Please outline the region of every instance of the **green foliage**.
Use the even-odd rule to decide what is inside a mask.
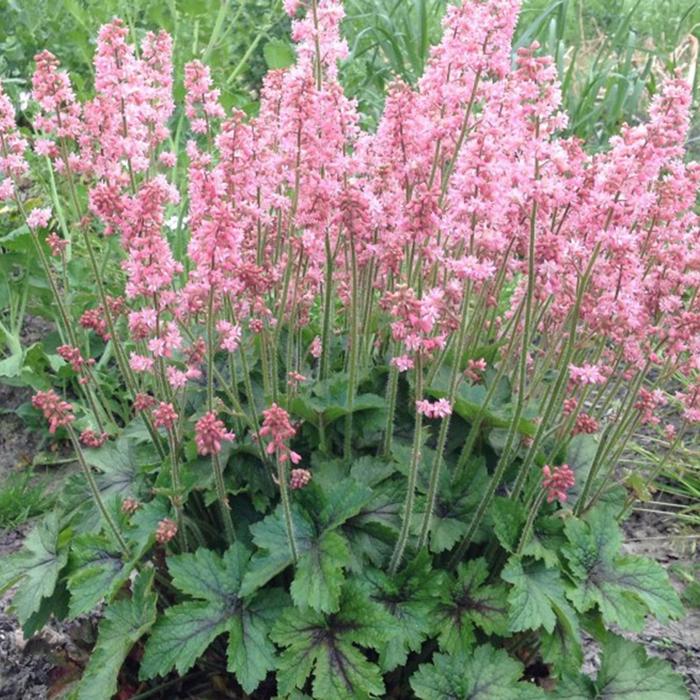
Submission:
[[[13,586],[19,586],[12,600],[12,607],[23,626],[28,623],[32,615],[39,612],[44,599],[50,597],[56,589],[59,574],[67,562],[67,551],[59,545],[59,516],[55,513],[51,513],[31,531],[25,540],[23,549],[5,559],[0,574],[0,594]]]
[[[111,698],[118,690],[117,679],[119,672],[131,649],[153,625],[156,619],[156,607],[157,595],[152,589],[154,570],[149,568],[138,575],[132,584],[132,593],[130,597],[117,600],[109,605],[100,624],[98,638],[90,660],[83,675],[78,691],[78,700],[86,700],[93,698]]]
[[[638,632],[649,615],[665,622],[683,615],[681,602],[659,564],[623,553],[615,490],[590,509],[577,501],[601,445],[599,434],[543,438],[542,452],[526,463],[526,444],[537,432],[539,406],[528,398],[520,408],[510,381],[489,370],[480,382],[460,381],[455,393],[451,426],[439,450],[439,424],[427,421],[414,452],[411,442],[414,415],[410,381],[401,376],[390,450],[382,440],[388,414],[384,390],[389,368],[381,357],[352,387],[344,345],[332,337],[328,371],[304,365],[306,380],[280,400],[299,428],[293,444],[314,476],[305,488],[281,494],[288,462],[275,474],[273,460],[260,444],[260,410],[277,400],[265,385],[270,374],[287,377],[285,332],[262,334],[231,363],[214,351],[205,374],[229,378],[228,393],[214,391],[210,402],[243,437],[220,453],[221,483],[210,460],[198,457],[193,425],[207,409],[204,387],[193,381],[173,399],[183,415],[175,428],[182,464],[158,451],[173,436],[161,429],[155,440],[144,415],[131,419],[131,393],[114,384],[113,344],[91,339],[97,383],[114,415],[115,439],[99,449],[83,449],[84,471],[65,480],[56,509],[29,534],[23,550],[2,560],[0,593],[16,587],[12,606],[29,635],[51,618],[72,618],[104,608],[97,641],[77,692],[79,698],[109,698],[120,691],[120,678],[143,682],[143,695],[190,673],[220,677],[247,697],[334,700],[394,696],[438,700],[500,700],[550,697],[671,699],[687,697],[681,681],[662,661],[647,659],[641,648],[604,630],[610,626]],[[89,93],[89,39],[101,21],[122,13],[138,35],[157,25],[175,33],[177,76],[188,59],[201,56],[211,65],[226,108],[236,104],[252,113],[263,68],[283,69],[295,61],[279,3],[176,0],[166,3],[78,0],[36,1],[0,6],[0,44],[5,50],[2,67],[16,91],[28,87],[18,79],[50,32],[61,38],[55,50],[74,74],[82,75],[77,92]],[[637,21],[652,31],[647,14],[616,16],[596,1],[588,10],[611,34],[595,58],[580,56],[586,45],[572,21],[574,2],[530,3],[517,30],[519,45],[537,38],[555,55],[572,121],[569,129],[597,147],[622,119],[634,119],[654,87],[654,72],[638,59]],[[378,114],[388,83],[397,76],[412,84],[420,77],[446,5],[443,0],[347,1],[351,59],[343,68],[344,79],[372,123]],[[68,365],[56,354],[57,335],[24,347],[20,336],[25,312],[53,313],[26,226],[14,225],[0,239],[0,305],[3,309],[1,381],[41,389],[61,383],[76,390]],[[20,479],[0,489],[0,527],[41,513],[47,505],[42,489]],[[572,468],[577,480],[567,504],[542,503],[540,470],[546,455]],[[65,269],[77,311],[94,305],[95,294],[77,256]],[[448,347],[423,391],[431,400],[448,397],[456,363]],[[595,681],[582,675],[581,629],[594,633],[603,648],[603,662]],[[547,665],[554,685],[547,691],[528,681],[517,651]],[[99,251],[106,277],[121,274],[109,239]],[[315,308],[299,333],[306,344],[324,331]],[[407,541],[402,561],[390,564],[404,516]],[[413,519],[403,512],[410,477],[416,479]],[[89,410],[78,399],[76,427],[88,427]],[[500,346],[491,339],[476,355],[494,357]],[[183,207],[174,239],[184,247]],[[173,539],[161,535],[162,525],[178,525]],[[234,521],[235,538],[226,539],[226,515]],[[508,468],[494,478],[504,458]]]
[[[641,557],[620,554],[621,534],[614,519],[604,507],[596,507],[585,520],[571,519],[566,525],[566,532],[569,542],[562,550],[568,561],[576,587],[567,594],[579,612],[585,612],[596,606],[606,624],[615,624],[624,629],[640,631],[643,627],[645,616],[650,612],[663,621],[682,616],[683,610],[679,597],[672,586],[664,569],[657,563]]]
[[[269,639],[270,628],[288,602],[287,596],[279,588],[271,588],[244,597],[241,592],[242,583],[250,565],[250,552],[242,544],[235,544],[221,557],[208,549],[198,549],[194,554],[183,554],[169,558],[167,562],[173,585],[180,591],[193,599],[170,606],[156,624],[146,647],[140,670],[141,677],[147,679],[159,675],[165,675],[174,667],[181,674],[190,669],[211,643],[221,634],[228,634],[227,657],[227,669],[234,673],[242,687],[250,694],[275,666],[275,650]]]
[[[467,654],[462,652],[451,656],[436,654],[432,663],[421,665],[411,680],[411,686],[417,697],[423,700],[532,700],[545,697],[541,690],[526,682],[521,682],[523,666],[502,651],[487,645],[475,647],[473,653]]]
[[[354,586],[348,585],[344,590],[338,611],[330,615],[297,608],[287,611],[273,629],[272,639],[283,648],[278,667],[278,683],[280,692],[286,695],[294,690],[303,688],[309,676],[313,674],[313,696],[319,700],[346,700],[382,696],[385,688],[379,667],[364,656],[361,649],[381,650],[391,632],[391,621],[378,604],[373,603]]]
[[[565,677],[555,694],[556,698],[575,700],[616,700],[620,698],[633,698],[640,700],[678,700],[690,697],[679,675],[672,673],[668,665],[659,659],[647,657],[644,648],[617,635],[607,634],[602,645],[602,662],[595,681],[583,675]]]
[[[0,485],[0,529],[11,529],[34,517],[39,516],[51,508],[54,499],[52,495],[47,493],[46,486],[43,478],[37,477],[29,470],[11,473]]]

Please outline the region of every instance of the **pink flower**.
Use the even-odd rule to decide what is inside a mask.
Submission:
[[[309,352],[315,359],[319,359],[322,354],[322,342],[320,336],[315,336],[310,346]]]
[[[152,412],[154,425],[159,428],[162,427],[168,430],[172,429],[178,417],[178,415],[171,403],[160,402],[156,408],[154,408]]]
[[[71,404],[62,400],[55,392],[51,391],[39,392],[32,397],[32,405],[36,408],[42,411],[49,424],[49,433],[55,433],[57,428],[69,425],[76,419],[72,412],[73,408]]]
[[[141,393],[137,393],[134,399],[133,405],[135,412],[143,412],[148,410],[154,406],[157,403],[155,398],[147,394]]]
[[[46,241],[48,245],[52,255],[57,257],[60,256],[67,247],[69,243],[67,240],[60,238],[54,231],[47,236]]]
[[[301,468],[291,469],[290,476],[290,488],[293,490],[297,490],[305,487],[311,480],[312,476],[309,470]]]
[[[47,226],[51,218],[51,208],[35,208],[27,215],[27,224],[30,229],[34,230],[45,227]]]
[[[137,511],[141,504],[137,500],[133,498],[127,497],[122,502],[121,508],[122,512],[127,515],[131,515]]]
[[[177,523],[171,519],[165,518],[158,523],[155,536],[156,541],[161,544],[165,544],[173,539],[177,534],[178,530]]]
[[[572,364],[569,367],[569,373],[571,381],[577,385],[593,385],[605,383],[606,379],[604,374],[597,365],[585,364],[579,367]]]
[[[297,464],[301,458],[298,454],[290,449],[287,443],[295,436],[296,430],[292,425],[289,419],[289,413],[275,403],[273,403],[269,408],[263,411],[263,424],[260,430],[260,436],[271,439],[266,448],[267,454],[276,454],[279,461],[284,462],[289,459],[292,463]]]
[[[557,499],[562,503],[567,501],[567,491],[575,485],[575,475],[568,465],[565,464],[560,466],[552,468],[547,464],[542,468],[543,478],[543,486],[547,493],[547,502],[550,503]]]
[[[407,355],[400,355],[402,356],[395,357],[391,359],[391,364],[399,370],[399,372],[404,372],[409,370],[413,368],[414,364],[413,360]]]
[[[476,360],[472,359],[468,359],[467,368],[464,373],[469,380],[474,383],[480,383],[483,378],[483,373],[486,371],[487,365],[485,358],[481,358]]]
[[[153,370],[154,364],[153,358],[131,352],[129,363],[132,370],[137,373],[150,372]]]
[[[452,413],[452,407],[449,401],[443,398],[435,402],[431,402],[427,400],[421,400],[416,402],[416,408],[418,412],[430,419],[444,418],[448,416]]]
[[[91,429],[86,429],[81,432],[79,438],[81,443],[87,447],[92,448],[98,448],[105,444],[109,437],[108,433],[97,433]]]
[[[230,441],[235,438],[234,433],[226,431],[224,423],[212,412],[208,412],[197,421],[195,431],[195,440],[198,452],[201,455],[215,454],[220,452],[223,440]]]
[[[235,352],[239,346],[242,334],[240,326],[236,324],[236,325],[224,320],[217,321],[216,329],[220,336],[220,347],[230,352]]]

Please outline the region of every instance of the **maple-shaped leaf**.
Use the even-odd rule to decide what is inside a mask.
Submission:
[[[68,588],[71,594],[70,613],[73,617],[92,611],[103,598],[109,601],[127,580],[136,562],[124,562],[122,554],[104,534],[92,534],[86,533],[75,538],[71,547],[70,564],[71,573],[68,577]]]
[[[501,579],[513,585],[508,594],[509,611],[508,618],[508,626],[511,632],[518,632],[528,630],[535,630],[541,627],[548,633],[553,633],[559,620],[563,620],[564,629],[574,630],[578,635],[578,626],[575,613],[566,597],[564,585],[557,569],[548,569],[543,562],[524,559],[512,556],[501,573]]]
[[[317,503],[309,496],[309,508],[304,508],[299,504],[292,505],[292,521],[298,558],[291,593],[295,604],[301,607],[308,606],[318,611],[329,612],[337,609],[342,585],[345,577],[344,570],[350,562],[350,554],[345,537],[340,533],[340,527],[349,519],[358,514],[371,498],[371,490],[350,479],[345,479],[327,494],[318,494]],[[259,588],[293,563],[283,509],[279,505],[276,510],[251,528],[254,543],[261,549],[255,555],[243,582],[242,591],[245,595]]]
[[[393,621],[380,605],[372,601],[351,581],[344,586],[338,612],[326,614],[310,609],[288,609],[272,630],[272,640],[285,649],[279,659],[277,677],[279,693],[285,697],[304,687],[309,676],[313,675],[312,696],[320,700],[336,700],[365,699],[384,695],[384,685],[379,667],[367,658],[363,649],[381,650],[386,641],[387,634],[391,634]]]
[[[50,597],[54,592],[59,575],[68,560],[67,550],[59,545],[59,522],[57,513],[52,512],[28,534],[21,550],[3,559],[0,575],[0,595],[13,586],[18,586],[12,600],[12,608],[22,625],[28,622],[31,616],[39,610],[44,599]]]
[[[241,543],[236,543],[221,556],[207,549],[199,548],[196,552],[168,557],[167,562],[174,587],[194,599],[179,603],[167,609],[154,627],[145,649],[139,676],[145,679],[167,674],[174,668],[181,674],[185,673],[206,650],[216,637],[225,632],[228,636],[227,658],[229,671],[235,674],[239,683],[247,693],[251,693],[275,666],[275,649],[269,639],[269,633],[273,623],[288,603],[288,596],[279,589],[267,589],[246,597],[241,594],[242,580],[250,564],[250,553]]]
[[[107,608],[100,624],[97,641],[79,686],[77,700],[92,700],[96,698],[111,698],[118,692],[117,681],[120,670],[132,647],[152,626],[156,619],[156,594],[151,590],[154,573],[152,567],[140,573],[133,584],[131,597],[113,601]]]
[[[372,600],[380,604],[391,617],[391,633],[380,650],[380,664],[385,673],[405,663],[409,652],[418,652],[422,644],[435,628],[436,613],[443,591],[444,573],[432,570],[429,554],[424,551],[398,574],[390,575],[376,569],[369,569],[364,575],[362,585]]]
[[[405,498],[405,481],[392,477],[373,487],[370,499],[359,511],[342,525],[342,531],[350,544],[350,553],[351,559],[349,568],[356,573],[363,573],[367,560],[379,568],[390,559],[400,526],[400,516]]]
[[[485,559],[481,558],[459,564],[456,579],[451,581],[448,600],[441,603],[438,609],[435,627],[439,632],[438,642],[441,650],[450,654],[467,653],[472,647],[475,641],[474,626],[478,627],[486,634],[505,635],[508,630],[508,617],[507,590],[503,584],[485,584],[489,574],[488,565]]]
[[[569,598],[579,612],[585,612],[597,606],[606,624],[616,624],[626,630],[639,631],[643,628],[645,615],[651,613],[662,622],[681,617],[683,613],[682,604],[663,567],[658,563],[642,557],[620,554],[622,538],[618,525],[611,511],[602,507],[591,510],[584,520],[571,517],[564,528],[569,543],[562,548],[577,586],[568,592]]]
[[[435,553],[446,551],[455,546],[467,532],[469,525],[489,478],[484,460],[480,458],[471,462],[463,470],[443,469],[440,474],[440,482],[430,526],[430,550]],[[483,526],[473,539],[478,542],[483,540]],[[422,517],[426,504],[422,504],[422,508],[418,507],[418,512]],[[427,481],[421,490],[427,490]]]
[[[418,670],[411,676],[410,683],[415,695],[422,700],[542,700],[545,696],[543,691],[531,684],[520,680],[523,673],[523,666],[504,651],[495,649],[489,645],[477,646],[471,653],[461,652],[453,655],[435,654],[432,663],[419,666]]]
[[[564,700],[688,700],[689,695],[681,677],[663,660],[647,656],[644,647],[614,634],[608,633],[602,645],[602,661],[596,678],[592,679],[582,674],[566,676],[558,685],[552,697]]]

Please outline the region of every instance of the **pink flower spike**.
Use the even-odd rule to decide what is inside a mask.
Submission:
[[[416,408],[418,412],[430,419],[444,418],[452,414],[452,407],[449,401],[443,398],[435,402],[431,402],[427,400],[416,401]]]
[[[223,440],[230,441],[235,439],[235,434],[231,432],[227,432],[224,424],[222,420],[218,419],[215,413],[209,412],[203,416],[197,421],[195,429],[195,439],[198,453],[203,456],[216,454],[221,451]]]
[[[563,503],[567,501],[567,491],[575,485],[575,475],[568,465],[564,464],[553,468],[546,464],[542,469],[543,477],[543,486],[547,493],[546,499],[548,503],[558,500]]]
[[[174,521],[168,518],[165,518],[159,522],[156,531],[155,538],[158,543],[165,544],[173,539],[176,535],[178,530],[177,525]]]
[[[152,411],[154,425],[159,428],[162,427],[169,430],[174,426],[175,422],[179,417],[172,404],[164,402],[160,402],[158,406]]]
[[[32,405],[42,411],[49,424],[49,432],[53,434],[60,427],[64,427],[69,425],[76,419],[72,412],[73,408],[71,404],[62,400],[53,390],[42,392],[38,392],[32,399]]]
[[[583,364],[585,365],[579,367],[572,364],[569,367],[570,380],[577,385],[595,385],[604,383],[606,381],[606,377],[597,365]]]
[[[51,208],[35,208],[27,215],[27,224],[30,229],[35,230],[39,228],[43,228],[47,226],[51,218]]]
[[[290,488],[293,490],[297,490],[305,487],[311,480],[312,476],[309,470],[301,468],[291,469],[290,478]]]

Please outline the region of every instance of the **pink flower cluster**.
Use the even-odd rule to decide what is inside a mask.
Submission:
[[[349,53],[339,31],[344,11],[338,0],[318,0],[315,12],[297,12],[304,3],[287,0],[298,61],[265,77],[257,116],[223,109],[208,66],[196,61],[185,67],[185,105],[190,139],[177,157],[168,144],[173,111],[171,38],[163,33],[146,35],[139,52],[129,43],[126,25],[117,19],[102,27],[97,42],[94,97],[80,105],[55,56],[39,53],[32,91],[37,104],[35,152],[50,159],[59,175],[87,187],[89,213],[78,224],[89,236],[114,235],[120,248],[124,296],[83,312],[79,324],[110,340],[109,316],[126,315],[125,355],[137,390],[134,410],[151,413],[154,426],[171,429],[179,417],[172,402],[193,382],[218,382],[238,372],[257,351],[271,396],[303,391],[310,355],[321,374],[338,345],[364,353],[354,370],[380,361],[412,376],[452,370],[473,384],[488,383],[485,358],[464,360],[486,346],[499,349],[488,361],[528,406],[544,407],[554,395],[552,419],[565,435],[596,432],[624,414],[607,411],[611,385],[618,379],[631,389],[622,401],[638,423],[657,423],[665,397],[643,380],[682,374],[691,388],[670,399],[689,421],[700,422],[700,293],[700,220],[695,210],[700,165],[684,160],[692,89],[678,74],[666,76],[652,100],[647,123],[624,126],[606,150],[590,154],[576,138],[567,136],[556,66],[535,45],[511,51],[519,0],[482,0],[450,5],[443,21],[443,40],[431,50],[424,74],[416,86],[394,81],[375,131],[363,131],[357,105],[345,96],[338,78],[338,62]],[[12,106],[0,89],[0,200],[15,197],[28,169]],[[297,464],[300,458],[288,445],[297,433],[288,413],[276,402],[262,414],[267,453]],[[217,452],[229,433],[213,413],[197,422],[197,447],[204,454]],[[434,401],[420,398],[414,408],[428,419],[447,418],[453,409],[449,398]],[[564,465],[544,474],[556,497],[565,496],[569,475]],[[188,252],[176,256],[167,230],[173,217],[182,225]],[[36,231],[50,224],[50,209],[32,208],[27,223]],[[71,413],[56,397],[50,408],[54,428]],[[172,167],[187,161],[186,191],[178,191]],[[520,356],[526,371],[522,382],[511,381]],[[65,242],[53,233],[47,243],[59,255]],[[68,361],[78,367],[81,355],[71,348]],[[332,309],[327,328],[320,329],[324,309]],[[357,336],[335,341],[350,327]],[[280,349],[291,366],[279,367]]]
[[[195,441],[197,446],[197,450],[200,455],[211,455],[219,453],[221,450],[223,441],[230,441],[236,438],[234,433],[226,431],[223,421],[218,418],[214,412],[208,412],[197,421],[195,431]]]
[[[546,464],[542,469],[543,478],[542,481],[543,486],[547,493],[546,499],[548,503],[558,500],[563,503],[567,501],[568,496],[567,491],[575,485],[575,475],[568,465],[564,464],[553,468]]]
[[[269,439],[266,449],[267,454],[275,454],[280,462],[290,461],[294,464],[299,464],[301,456],[289,448],[288,443],[296,434],[296,430],[290,421],[288,412],[274,402],[269,408],[263,411],[263,423],[259,432],[261,437]]]
[[[452,414],[452,406],[448,400],[443,398],[435,402],[431,402],[427,400],[420,400],[416,402],[416,410],[421,414],[428,418],[433,419],[444,418]]]
[[[69,403],[60,399],[60,398],[53,390],[37,392],[32,398],[32,405],[41,411],[49,423],[49,433],[55,433],[58,428],[70,425],[75,419],[73,412],[73,406]]]

